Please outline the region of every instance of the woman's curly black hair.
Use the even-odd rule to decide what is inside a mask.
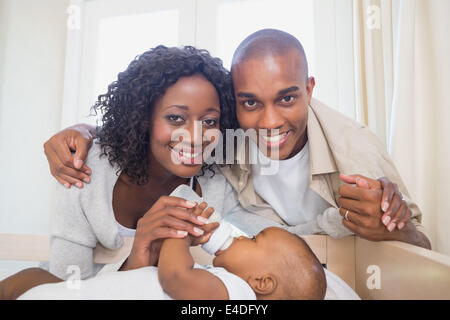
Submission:
[[[149,134],[150,121],[155,101],[164,94],[169,87],[176,83],[179,78],[198,74],[202,75],[213,84],[219,95],[221,112],[220,123],[220,129],[225,137],[225,130],[238,128],[235,112],[235,105],[231,77],[229,71],[224,68],[221,59],[211,57],[208,51],[197,49],[191,46],[186,46],[182,48],[167,47],[160,45],[143,53],[135,58],[124,72],[119,73],[117,81],[109,85],[107,93],[99,96],[97,101],[91,109],[96,113],[102,113],[102,127],[98,130],[97,135],[102,151],[102,155],[107,155],[110,164],[118,166],[118,172],[125,172],[132,182],[141,185],[147,184],[149,179],[148,175]]]

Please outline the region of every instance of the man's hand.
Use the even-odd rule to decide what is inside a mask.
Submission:
[[[354,181],[356,185],[349,184],[343,185],[338,189],[341,196],[338,201],[340,208],[339,212],[344,218],[343,223],[346,227],[357,235],[369,240],[373,241],[390,240],[394,240],[390,232],[381,221],[382,212],[380,203],[382,198],[381,182],[372,179],[350,176],[355,180],[350,180],[349,176],[340,175],[343,182],[352,183],[349,181]]]
[[[386,178],[382,177],[377,180],[381,183],[383,189],[382,204],[382,210],[384,213],[382,217],[383,224],[387,226],[389,230],[395,229],[395,225],[400,231],[404,228],[407,222],[411,218],[412,213],[405,201],[404,202],[402,194],[399,190],[397,184],[393,183]]]
[[[391,240],[397,240],[430,249],[432,248],[428,239],[425,235],[418,231],[410,219],[411,215],[411,211],[398,190],[398,187],[386,178],[381,178],[377,180],[372,179],[359,175],[355,175],[349,176],[340,174],[340,179],[352,185],[344,185],[340,187],[339,192],[341,197],[338,201],[340,208],[339,212],[344,217],[343,223],[346,227],[357,235],[372,241]],[[397,230],[395,227],[398,222]]]
[[[79,188],[83,188],[83,183],[89,183],[90,179],[91,169],[84,164],[95,134],[95,127],[87,124],[77,124],[61,131],[53,136],[44,143],[44,152],[48,160],[51,174],[63,185],[68,189],[72,184]],[[75,155],[71,154],[75,151]]]
[[[340,177],[343,181],[349,184],[353,184],[361,188],[375,190],[382,190],[382,195],[378,206],[382,212],[381,221],[391,233],[396,227],[400,230],[402,230],[412,214],[412,213],[398,188],[398,185],[392,182],[385,177],[379,178],[377,181],[360,175],[351,175],[349,176],[341,174]]]

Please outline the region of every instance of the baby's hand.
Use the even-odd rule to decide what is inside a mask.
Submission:
[[[194,246],[201,245],[209,241],[213,231],[220,225],[217,221],[212,223],[207,224],[198,227],[205,232],[201,235],[196,237],[189,234],[187,236],[190,240],[191,245]],[[193,208],[188,210],[198,216],[205,219],[205,224],[209,217],[213,214],[214,208],[208,206],[207,202],[203,202],[198,204]]]

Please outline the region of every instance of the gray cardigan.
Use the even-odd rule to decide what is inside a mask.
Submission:
[[[89,278],[95,275],[103,265],[93,263],[93,250],[99,242],[105,247],[113,250],[122,247],[123,239],[119,232],[113,210],[112,203],[113,190],[119,174],[117,167],[111,166],[106,156],[100,157],[101,151],[100,147],[95,140],[87,157],[87,165],[92,169],[91,182],[81,189],[75,188],[67,189],[60,185],[58,187],[58,200],[57,209],[53,220],[50,244],[50,264],[49,271],[62,279],[66,279],[70,276],[73,266],[79,266],[81,279]],[[341,224],[342,219],[336,209],[331,207],[323,213],[318,215],[317,219],[297,226],[281,226],[276,222],[246,211],[240,206],[236,193],[217,167],[213,167],[214,174],[207,169],[204,175],[197,178],[202,190],[203,199],[207,202],[209,206],[222,213],[222,217],[250,235],[255,235],[265,228],[272,226],[282,227],[299,235],[319,233],[327,233],[337,238],[351,233]]]
[[[53,220],[50,247],[50,272],[63,279],[69,276],[68,270],[69,266],[79,266],[82,279],[89,278],[98,272],[102,265],[94,265],[93,258],[93,250],[99,242],[107,249],[119,249],[124,242],[119,232],[112,205],[113,190],[119,174],[117,167],[111,166],[105,155],[100,157],[101,151],[100,147],[95,141],[89,152],[86,164],[92,169],[91,182],[81,189],[75,188],[67,189],[62,186],[58,186],[58,201],[56,213]],[[203,176],[197,178],[202,189],[203,199],[217,211],[231,215],[240,207],[232,187],[227,183],[225,178],[216,167],[214,176],[208,169]]]

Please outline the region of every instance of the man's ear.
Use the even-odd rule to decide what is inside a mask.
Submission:
[[[313,90],[315,86],[315,78],[311,76],[307,80],[307,84],[306,88],[307,90],[308,102],[310,102],[313,92]]]
[[[269,273],[264,275],[252,277],[248,280],[249,285],[250,285],[256,294],[263,295],[268,295],[272,294],[275,290],[277,286],[277,281],[276,277],[272,274]]]

